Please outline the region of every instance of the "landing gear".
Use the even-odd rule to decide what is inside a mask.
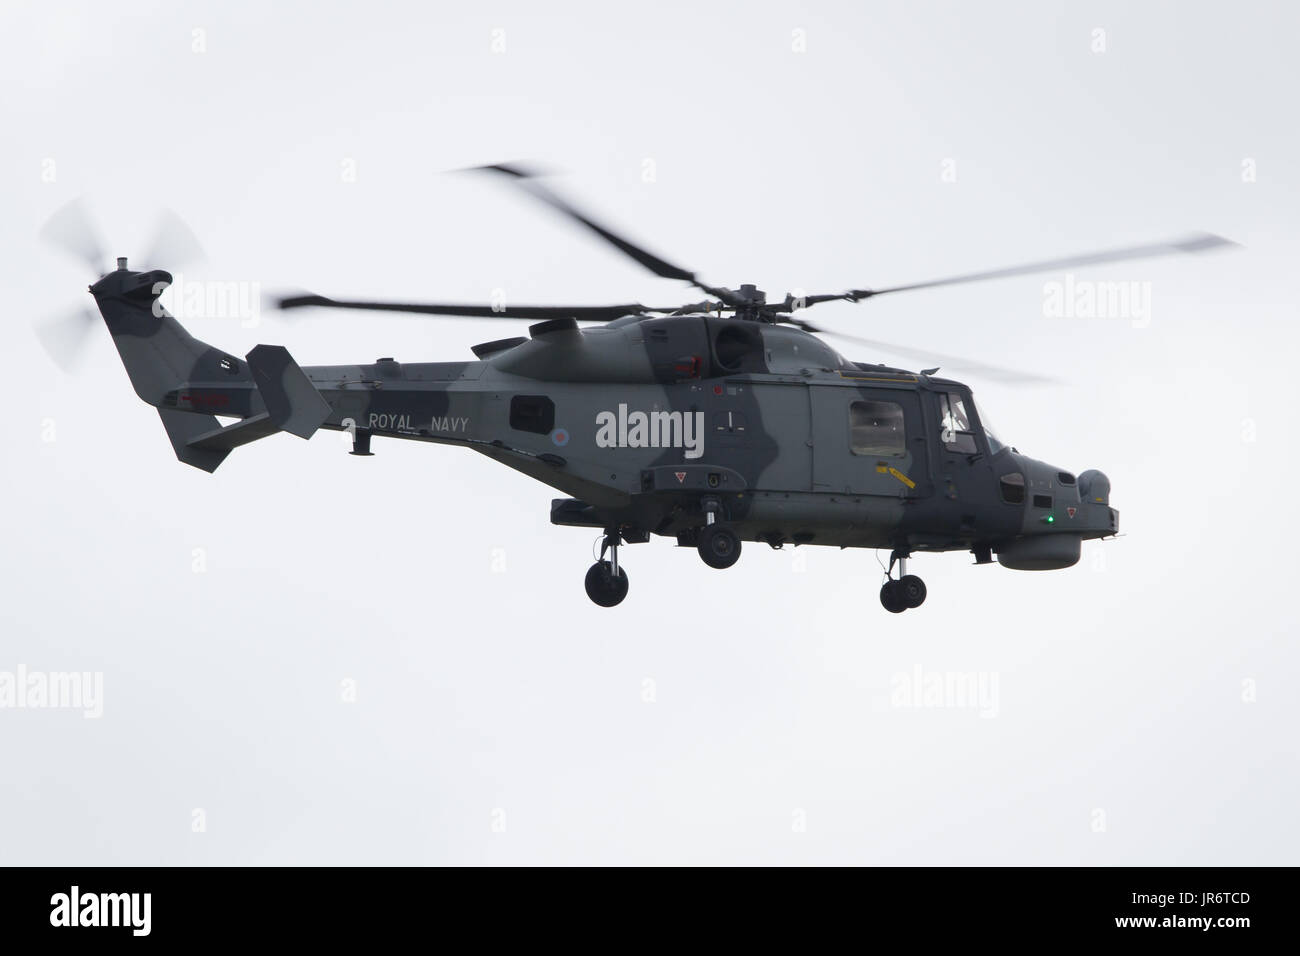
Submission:
[[[728,569],[737,562],[741,551],[741,542],[737,534],[730,528],[718,521],[718,517],[721,510],[721,503],[716,497],[710,496],[701,501],[706,523],[697,533],[697,550],[702,560],[709,566],[716,569]]]
[[[698,552],[703,561],[709,566],[716,569],[728,569],[737,562],[741,552],[741,541],[734,531],[722,524],[711,523],[700,530],[697,547]]]
[[[619,566],[618,551],[621,538],[619,530],[607,531],[601,550],[601,559],[591,566],[586,574],[584,584],[587,595],[596,604],[602,607],[613,607],[622,602],[629,590],[629,579],[627,573]],[[609,552],[609,560],[605,560],[605,553]]]
[[[585,577],[585,587],[588,597],[596,604],[602,607],[614,607],[623,601],[629,591],[629,580],[626,571],[620,568],[616,574],[612,570],[610,561],[602,560],[592,565]]]
[[[922,578],[907,573],[906,568],[907,555],[896,551],[891,554],[890,566],[887,575],[892,575],[894,564],[899,565],[899,576],[896,580],[891,576],[881,588],[880,599],[882,606],[891,613],[900,613],[907,609],[919,607],[926,600],[927,590]]]
[[[883,607],[891,613],[902,613],[908,606],[902,594],[899,581],[891,579],[885,582],[880,591],[880,600]]]
[[[922,579],[915,575],[908,574],[903,576],[896,582],[900,593],[904,600],[907,607],[912,608],[918,607],[924,602],[927,595],[927,589]]]

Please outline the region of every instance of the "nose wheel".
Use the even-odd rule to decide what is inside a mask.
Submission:
[[[700,530],[697,550],[701,558],[709,567],[717,569],[728,569],[738,561],[741,551],[741,541],[732,529],[720,523],[710,523]]]
[[[586,574],[584,583],[587,596],[597,605],[603,607],[613,607],[622,602],[629,590],[629,579],[626,571],[619,566],[618,551],[621,538],[618,530],[607,532],[601,550],[601,559],[591,566]],[[605,553],[609,553],[609,560],[605,559]]]
[[[883,607],[891,613],[901,613],[907,609],[919,607],[926,600],[927,590],[921,578],[906,572],[907,556],[896,551],[891,556],[888,578],[880,590],[880,600]],[[899,568],[899,577],[893,579],[892,575],[895,562]]]
[[[626,571],[620,568],[615,574],[612,570],[610,561],[602,560],[592,565],[586,575],[584,583],[587,595],[597,605],[603,607],[614,607],[623,601],[629,591],[629,581]]]

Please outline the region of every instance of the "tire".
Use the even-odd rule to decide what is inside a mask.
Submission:
[[[629,591],[629,579],[625,570],[620,566],[617,579],[611,574],[609,561],[603,560],[592,565],[586,574],[584,583],[587,595],[597,605],[603,607],[614,607],[623,601]]]
[[[700,530],[697,551],[704,562],[709,566],[716,569],[728,569],[738,561],[741,551],[741,542],[735,532],[721,523],[706,526]]]
[[[903,592],[898,581],[889,580],[882,587],[880,591],[880,600],[883,607],[888,611],[895,614],[901,613],[908,608]]]
[[[901,594],[905,603],[908,608],[915,608],[924,603],[927,595],[927,589],[922,579],[915,575],[908,574],[902,577],[897,583]]]

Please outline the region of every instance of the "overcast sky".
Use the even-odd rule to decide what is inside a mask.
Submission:
[[[914,3],[400,4],[7,3],[0,17],[1,222],[9,326],[0,558],[0,672],[102,672],[102,718],[72,710],[0,709],[0,863],[892,863],[1275,864],[1297,862],[1294,444],[1283,428],[1297,343],[1300,196],[1295,7],[1280,3]],[[1076,568],[1043,574],[974,566],[966,553],[917,558],[930,599],[899,617],[880,608],[875,553],[748,546],[738,566],[721,573],[663,539],[622,551],[632,593],[613,611],[592,606],[581,588],[594,534],[548,524],[550,489],[462,449],[376,440],[374,458],[350,458],[339,435],[279,436],[236,450],[213,476],[177,463],[155,412],[137,401],[102,325],[94,328],[78,374],[59,372],[32,335],[33,322],[86,303],[87,271],[36,239],[41,224],[67,200],[86,196],[114,254],[144,262],[156,214],[171,207],[195,230],[208,254],[185,278],[341,295],[487,302],[498,288],[515,302],[689,301],[689,290],[656,278],[499,184],[446,171],[526,157],[557,171],[558,187],[712,283],[826,292],[894,283],[1208,230],[1242,243],[1237,252],[1078,271],[1075,280],[1131,282],[1150,297],[1145,316],[1050,317],[1045,275],[819,307],[819,322],[876,339],[1059,376],[1063,385],[1027,389],[968,379],[1006,442],[1065,469],[1106,471],[1125,537],[1087,544]],[[238,355],[261,343],[284,344],[301,364],[468,359],[470,344],[524,331],[525,324],[357,315],[187,319],[197,336]],[[917,676],[976,676],[987,693],[975,706],[911,707],[901,695]],[[918,363],[833,342],[855,360]]]

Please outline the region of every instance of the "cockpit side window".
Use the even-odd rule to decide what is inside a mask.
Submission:
[[[1022,504],[1025,500],[1025,479],[1023,473],[1015,472],[1000,477],[1000,489],[1003,500],[1010,504]]]
[[[955,392],[939,393],[941,424],[941,439],[948,450],[963,454],[975,454],[978,450],[973,428],[962,395]]]

